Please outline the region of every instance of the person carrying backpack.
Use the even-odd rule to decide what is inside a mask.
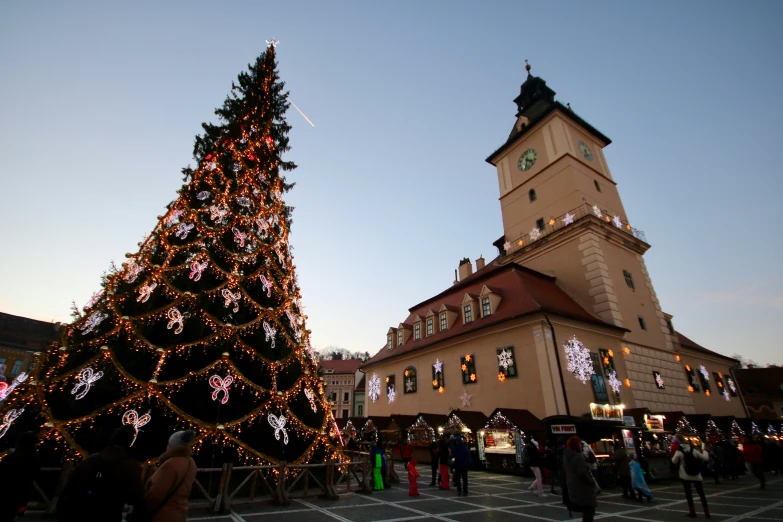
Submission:
[[[696,517],[692,492],[692,486],[695,488],[700,498],[706,518],[711,518],[709,511],[707,502],[702,485],[703,479],[700,471],[702,462],[706,462],[710,459],[705,452],[694,446],[683,435],[678,435],[679,443],[679,448],[674,455],[671,462],[679,466],[679,476],[683,483],[685,494],[689,509],[687,516],[692,518]]]
[[[597,505],[596,489],[597,487],[588,463],[584,458],[582,442],[578,436],[572,436],[567,441],[563,456],[564,483],[562,485],[563,500],[569,512],[569,518],[572,511],[582,512],[582,522],[593,522]]]
[[[197,470],[196,462],[191,458],[192,450],[191,446],[195,439],[195,432],[188,430],[175,432],[169,439],[167,450],[158,460],[158,468],[147,482],[144,497],[148,520],[155,522],[185,522],[188,514],[188,501]]]
[[[123,509],[126,504],[133,506],[135,512],[143,511],[143,491],[141,475],[141,467],[138,461],[129,454],[128,449],[135,438],[135,430],[129,426],[123,426],[114,432],[107,447],[99,453],[90,456],[77,466],[69,478],[57,503],[57,513],[59,522],[101,522],[122,521]]]

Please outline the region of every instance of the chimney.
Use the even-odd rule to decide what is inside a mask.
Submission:
[[[469,258],[464,258],[460,261],[458,270],[459,274],[459,280],[462,281],[473,273],[472,266],[471,262]]]
[[[485,266],[485,260],[482,254],[476,261],[476,270],[477,272],[484,268]]]

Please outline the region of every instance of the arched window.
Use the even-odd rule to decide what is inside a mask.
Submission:
[[[404,372],[404,394],[416,393],[417,389],[417,380],[416,369],[411,366],[406,368]]]
[[[535,189],[530,189],[529,192],[529,200],[531,203],[535,201],[536,201],[537,198]]]

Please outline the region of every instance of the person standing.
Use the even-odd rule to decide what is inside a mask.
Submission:
[[[156,470],[147,482],[145,496],[145,506],[152,522],[185,522],[188,514],[188,501],[197,470],[196,464],[192,457],[192,444],[195,440],[195,432],[188,430],[175,432],[169,439],[166,452],[159,457]]]
[[[535,491],[536,489],[539,496],[546,496],[543,489],[543,481],[540,467],[541,463],[541,455],[538,449],[538,443],[533,439],[529,439],[524,450],[528,458],[528,464],[535,477],[535,480],[528,490]]]
[[[373,443],[370,453],[370,461],[373,471],[373,490],[383,490],[384,488],[382,473],[383,463],[382,450],[378,447],[377,443]]]
[[[449,490],[449,443],[446,434],[443,434],[438,442],[438,455],[439,469],[441,480],[439,487],[439,489],[445,490]]]
[[[643,496],[647,498],[648,502],[654,501],[654,497],[648,487],[644,477],[644,473],[640,464],[636,459],[636,454],[631,454],[630,459],[629,466],[631,474],[631,481],[632,487],[636,492],[638,496],[637,500],[641,501]]]
[[[584,457],[581,438],[573,436],[567,440],[563,458],[564,482],[562,489],[565,503],[570,511],[581,511],[583,515],[582,522],[593,522],[597,505],[596,484],[588,464]]]
[[[555,488],[555,478],[559,480],[557,458],[553,442],[551,440],[546,443],[544,454],[544,459],[549,473],[550,489],[550,493],[554,495],[558,494]]]
[[[692,518],[696,517],[692,492],[692,486],[695,488],[700,498],[706,518],[711,518],[703,488],[703,479],[700,472],[701,462],[708,462],[708,454],[695,447],[683,435],[678,435],[679,443],[679,448],[675,453],[672,459],[672,463],[678,466],[680,479],[682,480],[689,509],[687,516]]]
[[[429,448],[431,468],[431,481],[430,486],[435,486],[438,479],[438,445],[437,441],[433,438],[430,444]]]
[[[0,461],[0,522],[9,522],[15,519],[20,509],[26,505],[35,480],[40,471],[36,451],[37,437],[35,433],[25,432],[19,436],[14,450]]]
[[[417,462],[415,458],[411,458],[409,462],[405,465],[408,473],[409,487],[409,496],[420,496],[417,484],[417,480],[420,476],[416,468]]]
[[[616,442],[614,455],[612,457],[615,463],[618,475],[618,480],[623,490],[623,497],[636,500],[636,496],[632,488],[631,479],[630,458],[627,452],[618,441]]]
[[[463,495],[468,496],[468,469],[472,461],[471,455],[467,445],[463,443],[462,437],[458,435],[455,439],[453,451],[453,456],[455,471],[455,483],[457,491],[457,496]]]
[[[136,513],[143,512],[144,508],[140,462],[130,456],[128,450],[135,437],[135,430],[129,426],[123,426],[114,432],[107,447],[99,453],[91,455],[76,467],[69,478],[57,503],[57,513],[59,522],[102,522],[121,521],[125,504],[131,505]]]
[[[764,466],[763,449],[760,443],[760,438],[758,435],[750,439],[750,438],[743,441],[743,448],[744,460],[749,467],[752,474],[758,478],[760,483],[760,489],[765,490],[766,484]]]
[[[596,493],[600,495],[601,491],[598,478],[597,458],[595,453],[588,443],[582,440],[583,448],[583,453],[584,457],[593,476],[596,487]]]

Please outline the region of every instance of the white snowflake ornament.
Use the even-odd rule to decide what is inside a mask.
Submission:
[[[529,234],[531,241],[535,241],[541,236],[541,232],[539,228],[534,226]]]
[[[471,406],[471,403],[472,395],[468,394],[466,388],[463,393],[459,398],[462,404],[463,409],[465,407]]]
[[[503,349],[497,356],[499,361],[498,363],[500,367],[502,367],[507,370],[509,366],[513,366],[513,360],[511,352],[505,349]]]
[[[377,401],[380,395],[380,386],[381,384],[380,379],[377,374],[374,373],[369,381],[369,385],[368,394],[370,398],[373,402]]]
[[[566,213],[566,214],[563,220],[562,220],[565,226],[572,224],[574,220],[575,216],[574,214]]]
[[[395,389],[393,385],[390,385],[387,389],[387,396],[389,404],[393,403],[396,397],[396,393]]]
[[[595,373],[590,352],[574,335],[574,338],[566,342],[564,347],[568,364],[568,371],[585,384]]]
[[[440,362],[437,358],[436,361],[433,365],[433,369],[434,368],[436,374],[441,373],[442,375],[443,362]]]
[[[614,393],[618,395],[620,394],[621,384],[620,380],[617,377],[616,371],[612,370],[609,374],[608,382]]]
[[[595,204],[592,208],[592,210],[594,214],[597,218],[601,219],[603,216],[601,209],[596,205]]]

